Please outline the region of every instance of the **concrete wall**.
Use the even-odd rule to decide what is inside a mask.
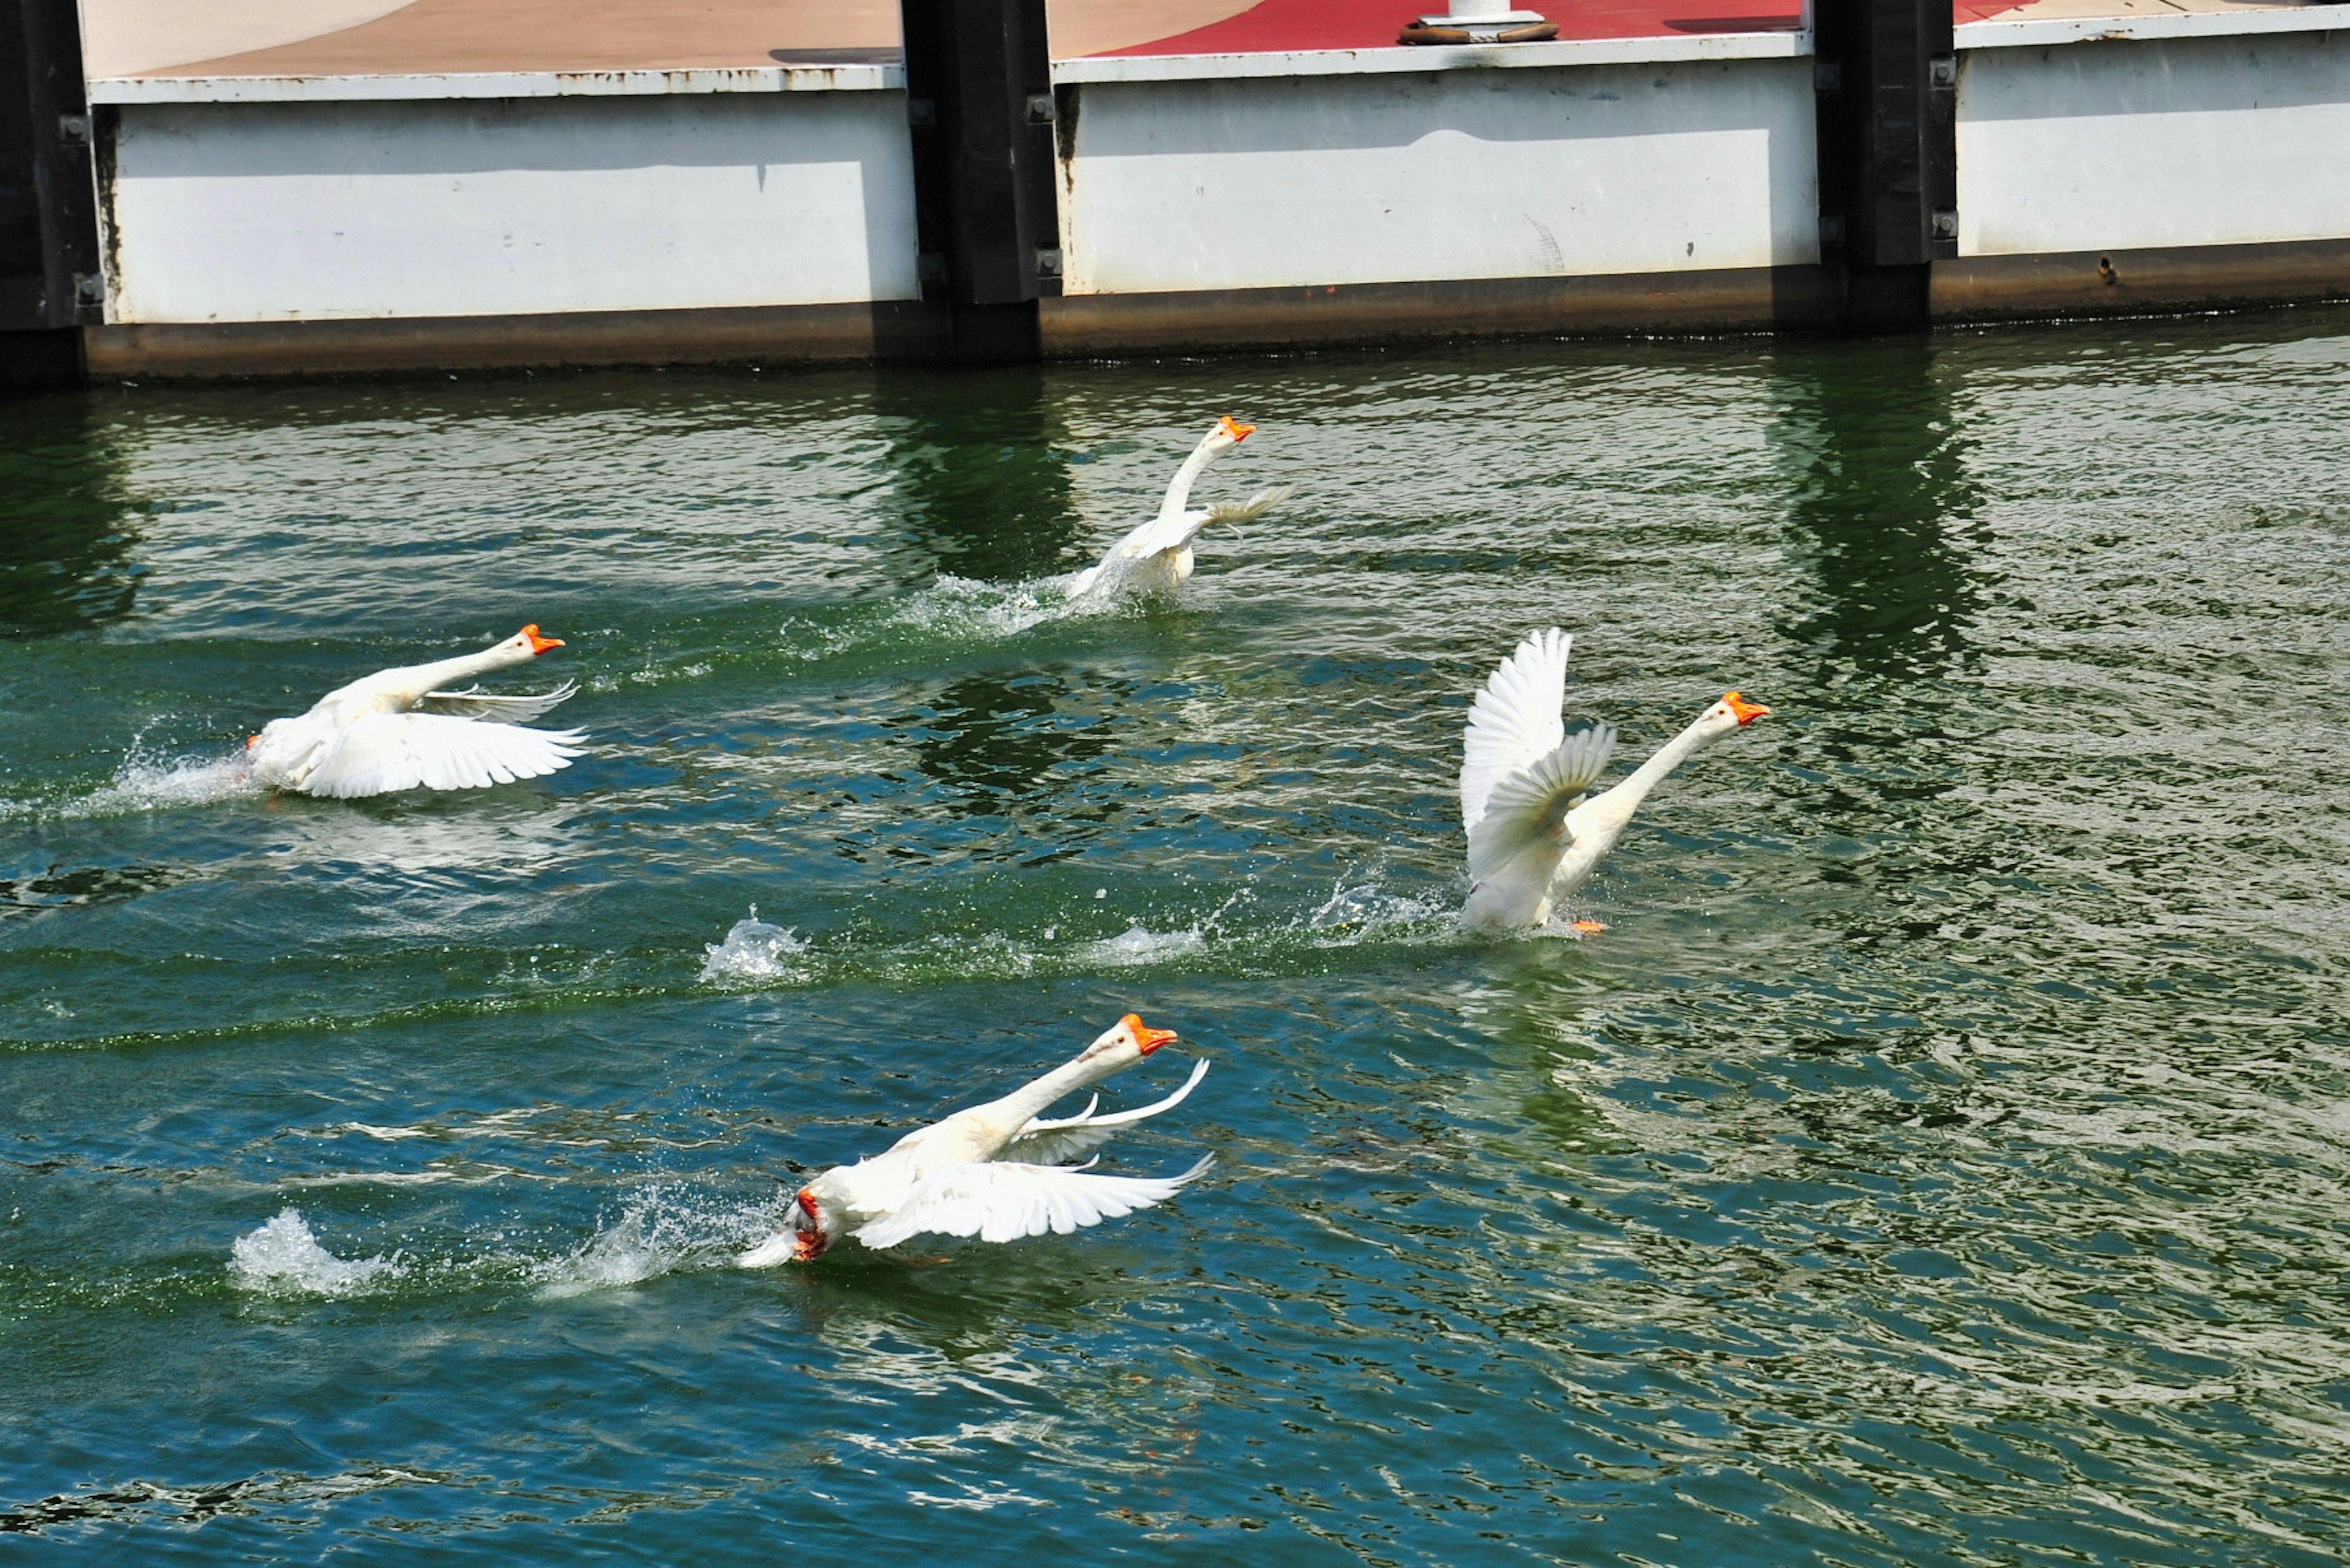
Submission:
[[[2054,47],[1972,47],[1963,53],[1959,101],[1958,157],[1960,255],[1978,256],[2260,244],[2350,236],[2350,25],[2343,30],[2079,42]]]
[[[1814,106],[1808,57],[1601,64],[1555,68],[1328,75],[1245,79],[1090,80],[1065,91],[1062,217],[1065,294],[1082,295],[1710,270],[1806,264],[1817,260]]]
[[[906,299],[918,295],[911,171],[903,91],[883,90],[363,102],[119,103],[109,168],[100,161],[109,323],[249,322],[752,306]]]

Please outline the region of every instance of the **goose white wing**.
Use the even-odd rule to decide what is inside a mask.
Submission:
[[[1465,734],[1460,788],[1464,828],[1472,828],[1486,813],[1496,784],[1560,746],[1565,736],[1561,713],[1565,668],[1572,639],[1568,633],[1555,628],[1529,635],[1491,676],[1472,705]]]
[[[548,732],[443,715],[408,712],[368,714],[351,722],[328,748],[301,786],[312,795],[351,798],[419,787],[447,789],[483,787],[545,774],[567,767],[585,738],[578,731]]]
[[[1229,523],[1251,521],[1264,514],[1295,493],[1295,486],[1282,485],[1262,489],[1242,502],[1214,504],[1208,507],[1204,521],[1208,523]]]
[[[1615,747],[1616,727],[1603,724],[1581,730],[1524,768],[1513,772],[1492,787],[1485,809],[1468,832],[1471,885],[1482,885],[1503,876],[1513,861],[1539,853],[1544,887],[1565,846],[1558,835],[1565,817],[1604,771]]]
[[[1121,565],[1142,560],[1189,545],[1203,527],[1211,523],[1245,522],[1263,515],[1295,493],[1293,486],[1274,486],[1258,491],[1243,502],[1217,504],[1205,508],[1187,511],[1171,519],[1155,518],[1133,530],[1107,551],[1101,564],[1072,584],[1071,594],[1081,593]]]
[[[485,692],[477,686],[459,691],[431,691],[421,700],[435,712],[455,717],[489,719],[516,724],[542,715],[577,692],[577,682],[567,680],[555,690],[542,694],[504,694]]]
[[[887,1248],[925,1232],[1003,1242],[1050,1231],[1064,1234],[1164,1201],[1211,1167],[1211,1155],[1183,1173],[1164,1179],[1090,1174],[1087,1168],[1005,1162],[968,1162],[946,1167],[921,1179],[897,1210],[852,1232],[866,1247]]]
[[[1000,1153],[998,1159],[1053,1166],[1081,1157],[1104,1145],[1120,1129],[1164,1113],[1180,1104],[1198,1085],[1209,1068],[1208,1060],[1197,1060],[1189,1079],[1172,1094],[1149,1105],[1107,1115],[1095,1115],[1097,1098],[1076,1116],[1056,1120],[1031,1119]]]
[[[1171,520],[1155,519],[1138,527],[1116,543],[1097,564],[1072,579],[1067,592],[1071,597],[1080,597],[1097,587],[1115,588],[1130,576],[1133,566],[1166,551],[1179,549],[1188,544],[1209,520],[1208,511],[1189,511]]]

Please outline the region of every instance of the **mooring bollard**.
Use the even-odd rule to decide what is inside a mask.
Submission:
[[[1513,8],[1505,0],[1451,0],[1448,14],[1421,16],[1404,25],[1398,42],[1408,45],[1446,45],[1531,42],[1555,38],[1559,28],[1538,12]]]

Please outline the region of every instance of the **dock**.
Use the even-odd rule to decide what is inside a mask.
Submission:
[[[64,361],[94,377],[646,362],[1074,358],[1503,335],[1914,328],[1929,323],[2170,311],[2350,297],[2350,6],[2273,0],[1607,0],[1550,7],[1551,41],[1408,47],[1396,41],[1409,7],[1365,0],[0,0],[27,43],[0,67],[0,98],[26,108],[0,146],[0,345],[26,379]]]

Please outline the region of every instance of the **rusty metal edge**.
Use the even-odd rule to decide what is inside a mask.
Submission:
[[[1937,323],[2147,314],[2350,299],[2350,238],[2217,245],[1970,257],[1935,263],[1930,275],[1929,311]]]
[[[1134,353],[1373,344],[1460,337],[1573,335],[1669,335],[1810,329],[1834,325],[1841,305],[1836,277],[1817,266],[1785,266],[1569,277],[1534,277],[1062,296],[1040,300],[1040,327],[1046,358],[1081,358]]]
[[[946,311],[911,301],[778,306],[299,322],[116,324],[84,328],[84,351],[89,375],[213,378],[412,370],[745,362],[788,364],[944,358],[951,340]]]
[[[1846,310],[1840,275],[1817,265],[1686,272],[1049,297],[1039,302],[1042,350],[1047,359],[1378,344],[1471,337],[1674,335],[1836,329]],[[408,370],[742,362],[937,362],[952,357],[952,316],[945,306],[910,301],[810,306],[275,323],[120,324],[82,328],[84,359],[90,376],[233,377]],[[2350,299],[2350,238],[2264,244],[1963,258],[1931,264],[1929,310],[1936,323],[2126,315]]]

